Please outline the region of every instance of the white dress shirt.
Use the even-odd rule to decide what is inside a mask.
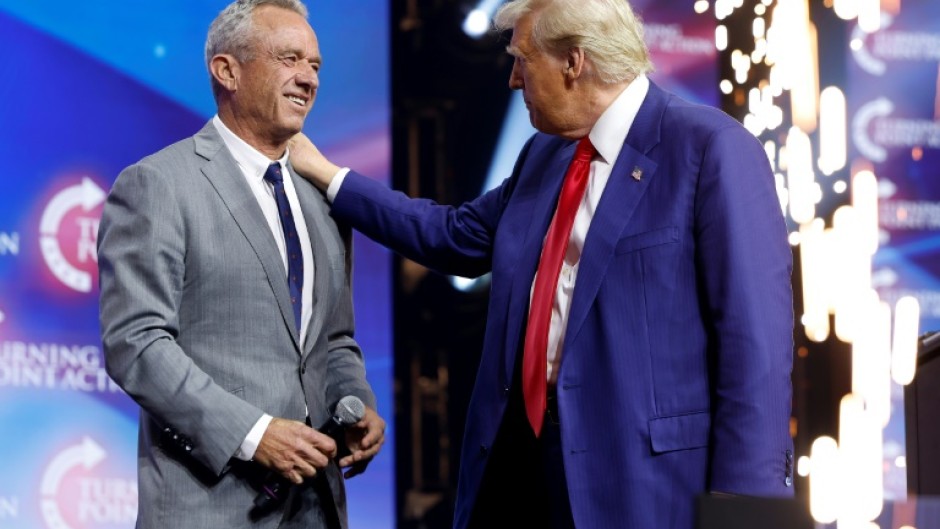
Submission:
[[[272,160],[234,134],[216,114],[212,121],[227,148],[233,156],[261,209],[281,255],[285,273],[284,279],[285,283],[288,269],[286,243],[272,184],[264,180],[264,175]],[[299,332],[300,346],[304,345],[306,332],[312,312],[312,299],[314,275],[314,263],[309,235],[296,191],[286,166],[289,155],[288,151],[277,161],[281,166],[285,190],[300,242],[304,266],[302,295],[301,328]],[[272,419],[270,415],[264,414],[255,425],[237,451],[234,457],[244,460],[251,460],[267,427]]]
[[[564,341],[566,328],[578,271],[580,258],[592,219],[629,131],[649,88],[649,79],[644,75],[640,75],[620,94],[602,114],[589,133],[589,137],[597,152],[591,163],[587,187],[576,215],[563,264],[559,276],[553,305],[547,345],[547,379],[551,388],[555,385],[561,362],[561,345]]]
[[[557,374],[561,361],[560,347],[563,341],[577,276],[580,258],[593,216],[633,122],[649,90],[649,79],[644,75],[640,75],[624,89],[602,114],[589,133],[589,137],[597,152],[591,163],[588,183],[573,225],[564,263],[560,272],[552,311],[547,350],[547,379],[551,388],[557,381]],[[327,197],[332,203],[350,169],[344,168],[337,173],[327,190]]]

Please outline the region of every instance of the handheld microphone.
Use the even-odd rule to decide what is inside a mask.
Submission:
[[[339,401],[331,418],[318,429],[318,431],[333,438],[339,448],[344,442],[342,435],[346,426],[359,422],[365,414],[365,405],[357,396],[349,395]],[[285,499],[292,483],[287,480],[280,475],[271,471],[254,501],[255,508],[263,510]]]

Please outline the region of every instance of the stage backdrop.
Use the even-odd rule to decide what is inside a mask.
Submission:
[[[913,296],[919,301],[921,313],[921,332],[940,330],[940,69],[940,3],[935,0],[903,1],[899,15],[882,14],[882,30],[867,36],[853,21],[845,48],[848,66],[847,96],[852,160],[857,168],[872,168],[879,181],[881,245],[874,259],[873,282],[882,299],[892,306],[903,296]],[[906,497],[906,484],[903,387],[892,383],[892,416],[885,433],[885,490],[887,498],[896,499]]]
[[[5,455],[0,476],[0,529],[113,529],[133,527],[137,509],[136,470],[137,407],[108,377],[104,369],[97,316],[98,296],[96,234],[105,195],[121,169],[146,155],[196,132],[215,112],[202,53],[206,29],[227,0],[163,0],[159,2],[44,0],[0,0],[0,283],[0,453]],[[355,2],[310,2],[311,22],[317,32],[324,61],[318,99],[305,129],[328,154],[357,161],[358,169],[387,181],[389,164],[388,15],[386,1],[362,0]],[[359,341],[365,350],[369,380],[377,391],[380,412],[390,424],[393,415],[391,382],[389,254],[357,237],[354,287]],[[351,526],[360,529],[394,527],[393,488],[393,429],[388,428],[384,450],[365,474],[349,481]]]

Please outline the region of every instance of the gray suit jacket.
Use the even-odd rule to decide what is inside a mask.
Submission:
[[[312,425],[324,424],[338,399],[354,394],[374,409],[376,399],[366,379],[362,354],[355,340],[351,292],[351,232],[334,224],[322,194],[290,170],[311,238],[315,269],[313,313],[303,351],[295,329],[284,268],[277,246],[257,202],[211,121],[196,135],[168,147],[125,169],[117,178],[106,203],[99,231],[100,317],[107,368],[112,378],[141,406],[138,467],[139,493],[138,528],[324,527],[319,497],[308,486],[296,487],[283,507],[257,520],[248,514],[267,471],[258,464],[236,460],[232,456],[262,413],[303,421],[308,408]],[[326,472],[344,527],[346,518],[345,492],[340,471],[333,463]]]

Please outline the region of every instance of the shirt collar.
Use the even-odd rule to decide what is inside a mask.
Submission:
[[[215,115],[212,120],[224,143],[233,156],[239,167],[245,172],[255,178],[262,178],[272,162],[269,158],[240,138],[223,123],[219,116]],[[286,163],[289,157],[289,149],[286,149],[284,156],[277,160],[281,167],[282,171],[286,171]]]
[[[618,95],[613,102],[602,114],[592,129],[589,134],[591,142],[604,161],[609,164],[614,164],[622,148],[634,120],[648,92],[650,83],[648,77],[644,74],[640,74]]]

